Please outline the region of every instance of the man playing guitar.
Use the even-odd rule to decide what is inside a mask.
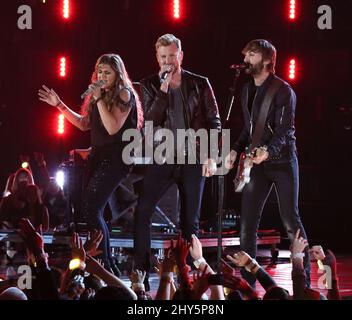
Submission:
[[[262,212],[267,199],[273,186],[275,187],[281,218],[289,238],[292,242],[296,232],[300,228],[302,237],[307,239],[299,214],[298,205],[298,195],[299,179],[294,120],[295,118],[296,96],[290,85],[275,75],[276,49],[268,40],[258,39],[248,43],[243,50],[244,61],[247,65],[245,72],[251,76],[251,81],[244,86],[242,91],[241,100],[244,118],[244,127],[237,141],[233,144],[231,152],[226,158],[225,166],[229,169],[233,167],[237,154],[242,152],[240,159],[240,166],[235,181],[236,192],[242,191],[241,216],[241,232],[240,237],[241,249],[253,257],[256,257],[256,238]],[[309,253],[306,249],[304,261],[308,286],[310,281]],[[243,269],[242,274],[251,285],[255,285],[255,279]],[[268,108],[266,113],[262,113],[265,103]],[[260,123],[263,130],[257,130],[257,124],[260,128]],[[269,90],[271,94],[270,100],[268,96]],[[275,83],[277,89],[273,89]]]

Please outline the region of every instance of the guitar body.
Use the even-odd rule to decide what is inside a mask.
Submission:
[[[234,184],[235,192],[242,192],[243,189],[246,184],[249,183],[250,179],[250,173],[253,166],[253,162],[250,158],[250,153],[242,152],[240,155],[239,162],[235,179],[234,180]]]

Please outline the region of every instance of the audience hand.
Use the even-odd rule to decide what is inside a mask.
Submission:
[[[71,251],[72,259],[78,259],[84,262],[85,262],[86,258],[86,252],[83,245],[82,239],[80,238],[78,233],[74,232],[71,239]]]
[[[209,283],[208,280],[210,275],[207,271],[208,266],[206,266],[203,270],[203,271],[198,270],[193,273],[193,285],[192,289],[193,293],[193,299],[196,300],[200,300],[203,294],[207,291],[209,287]]]
[[[44,250],[44,243],[43,238],[41,234],[41,226],[39,226],[39,230],[37,232],[29,220],[27,219],[22,218],[19,223],[20,229],[20,233],[24,239],[24,242],[27,248],[30,252],[32,254],[35,256],[45,253]]]
[[[144,280],[146,275],[146,271],[143,271],[143,272],[137,269],[135,270],[133,270],[129,277],[131,281],[131,282],[135,284],[135,283],[142,284],[144,283]]]
[[[181,237],[181,234],[180,234],[177,241],[176,246],[174,246],[174,242],[173,240],[171,241],[175,258],[176,262],[178,267],[181,268],[186,265],[186,260],[191,244],[189,244],[186,240]]]
[[[98,248],[103,238],[103,234],[102,231],[99,231],[94,229],[92,232],[88,232],[87,239],[84,245],[84,249],[86,252],[88,254],[93,257],[94,257],[101,254],[103,252],[100,250],[98,250]]]
[[[172,246],[165,251],[165,255],[163,260],[161,261],[160,266],[160,271],[161,275],[166,272],[173,272],[175,268],[176,263],[173,250],[172,251]]]
[[[202,246],[201,242],[200,241],[196,236],[197,235],[192,234],[191,245],[189,248],[190,255],[192,256],[193,260],[197,260],[203,257]]]
[[[292,243],[290,249],[292,254],[302,253],[307,246],[308,246],[308,241],[302,237],[298,236],[300,235],[300,229],[298,229],[296,233],[295,238]]]
[[[226,274],[224,274],[224,281],[223,286],[233,290],[237,290],[241,292],[243,295],[247,297],[247,299],[254,300],[258,299],[258,296],[256,291],[249,285],[247,281],[241,278],[234,275]]]
[[[33,152],[34,157],[39,167],[40,166],[45,166],[46,164],[43,153],[37,152]]]
[[[227,254],[227,258],[237,266],[239,267],[243,267],[247,265],[252,259],[247,253],[243,251],[240,251],[236,253],[232,256],[228,255]]]
[[[221,264],[220,269],[221,267],[221,272],[224,274],[235,275],[235,269],[230,266],[224,259],[221,259]]]

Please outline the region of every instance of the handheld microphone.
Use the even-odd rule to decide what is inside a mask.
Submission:
[[[168,70],[165,70],[160,76],[160,82],[163,83],[166,79],[169,74],[174,70],[174,66],[172,65],[168,65],[169,69],[168,67]]]
[[[242,63],[240,64],[234,64],[230,66],[230,69],[238,69],[243,70],[241,69],[246,69],[250,66],[249,65],[248,63]]]
[[[166,79],[168,75],[170,72],[171,71],[165,71],[161,74],[160,79],[161,83],[163,83]]]
[[[104,80],[100,80],[98,81],[94,83],[93,82],[93,87],[89,88],[83,93],[81,95],[81,99],[83,99],[88,95],[92,93],[96,88],[101,88],[105,83],[105,81]]]

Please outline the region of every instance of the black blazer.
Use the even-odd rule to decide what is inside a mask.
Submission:
[[[288,160],[296,155],[296,145],[295,128],[294,124],[295,120],[296,96],[292,88],[288,83],[274,75],[270,74],[263,84],[258,89],[253,101],[252,110],[250,114],[248,107],[248,95],[250,82],[246,83],[242,89],[241,102],[244,119],[244,126],[239,137],[232,146],[235,151],[240,152],[244,151],[247,146],[251,143],[252,138],[250,132],[252,125],[252,134],[254,133],[255,127],[264,98],[272,80],[275,78],[279,80],[281,84],[273,99],[269,109],[263,134],[261,138],[260,145],[267,145],[269,154],[269,160],[275,161]]]
[[[219,133],[221,129],[221,123],[217,103],[211,86],[207,78],[182,69],[181,88],[184,109],[184,116],[187,129],[191,128],[196,131],[201,128],[206,129],[217,129]],[[170,128],[173,123],[167,123],[174,121],[173,114],[169,114],[168,103],[169,103],[168,94],[160,90],[160,79],[158,74],[155,74],[142,80],[141,81],[142,103],[144,110],[145,121],[153,121],[154,126],[166,127]]]

